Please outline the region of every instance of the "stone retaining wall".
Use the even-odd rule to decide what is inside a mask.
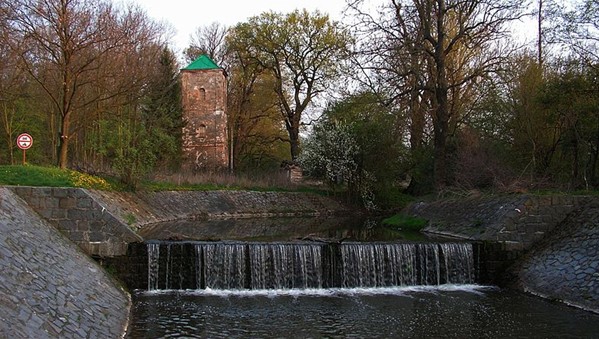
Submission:
[[[330,216],[343,214],[347,215],[349,211],[346,207],[331,199],[308,193],[283,192],[225,191],[181,191],[159,192],[111,192],[73,188],[20,187],[14,186],[9,188],[23,199],[41,216],[48,221],[91,256],[108,257],[126,255],[128,243],[139,242],[145,240],[138,234],[143,233],[143,229],[160,223],[188,220],[209,220],[233,218]]]
[[[582,196],[512,196],[494,197],[490,197],[457,199],[413,204],[404,211],[408,214],[428,219],[429,223],[424,231],[478,241],[489,244],[488,252],[484,254],[488,273],[496,283],[500,283],[550,299],[557,300],[599,313],[599,198]]]
[[[15,187],[9,188],[24,200],[42,217],[84,250],[88,254],[96,256],[112,256],[125,254],[129,243],[144,240],[118,218],[117,218],[91,194],[87,190],[75,188]]]
[[[504,244],[507,250],[519,251],[528,249],[566,219],[567,215],[591,198],[583,196],[535,196],[521,195],[519,196],[493,196],[473,198],[451,199],[427,203],[423,202],[412,204],[406,209],[406,213],[429,220],[429,225],[423,230],[426,232],[452,236],[471,240],[499,242]]]
[[[130,302],[128,294],[117,286],[97,263],[88,257],[76,246],[34,212],[26,203],[7,188],[0,187],[0,293],[0,338],[116,338],[123,337],[128,321]]]
[[[179,220],[266,217],[290,217],[294,216],[305,217],[347,214],[348,209],[334,200],[314,194],[294,192],[223,191],[186,191],[140,192],[135,193],[125,192],[88,191],[90,195],[117,218],[138,228],[154,223]]]
[[[511,270],[516,277],[514,286],[524,291],[551,299],[560,301],[599,313],[599,199],[593,199],[572,213],[563,223],[544,239]]]

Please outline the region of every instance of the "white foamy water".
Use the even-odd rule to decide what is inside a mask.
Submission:
[[[209,296],[232,297],[263,297],[292,296],[320,296],[324,297],[347,296],[389,295],[404,296],[408,296],[412,293],[423,292],[427,293],[454,292],[456,291],[482,294],[486,291],[494,290],[498,287],[470,284],[458,285],[448,284],[447,285],[431,286],[414,286],[392,287],[370,288],[340,288],[318,289],[270,289],[248,290],[227,289],[223,290],[219,289],[185,290],[154,290],[150,291],[138,290],[137,293],[149,296],[154,295],[177,294],[191,296]]]

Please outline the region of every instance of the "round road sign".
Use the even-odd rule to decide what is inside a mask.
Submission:
[[[21,133],[17,138],[17,146],[21,149],[25,150],[30,149],[33,143],[33,138],[27,133]]]

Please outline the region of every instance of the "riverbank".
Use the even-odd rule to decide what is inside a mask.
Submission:
[[[60,337],[83,338],[115,338],[122,337],[128,323],[129,310],[131,306],[129,295],[110,278],[99,265],[36,213],[20,198],[7,188],[0,187],[0,268],[2,272],[0,279],[0,338],[56,338]]]
[[[67,188],[0,187],[0,268],[5,272],[0,279],[0,337],[119,337],[124,333],[130,306],[129,295],[110,278],[90,257],[126,256],[129,243],[143,241],[145,237],[185,239],[188,235],[181,230],[173,235],[170,222],[204,220],[216,234],[224,230],[219,220],[229,219],[279,217],[351,216],[351,209],[325,197],[304,193],[253,192],[245,191],[121,193]],[[406,209],[406,213],[428,219],[427,232],[453,236],[501,246],[503,251],[511,254],[508,261],[518,259],[503,278],[506,286],[599,313],[599,197],[503,196],[415,203]],[[228,230],[247,237],[259,237],[270,227],[268,223],[256,222],[258,226],[234,225]]]
[[[328,216],[352,213],[348,208],[328,198],[307,193],[250,192],[244,191],[180,192],[154,192],[132,193],[98,191],[76,188],[12,187],[0,187],[0,268],[3,273],[0,279],[0,338],[102,337],[111,338],[122,337],[126,331],[131,304],[129,295],[91,257],[126,255],[128,243],[144,241],[138,233],[144,230],[159,234],[158,225],[177,220],[219,220],[231,218],[300,217]]]
[[[417,202],[406,208],[405,213],[429,220],[424,232],[489,243],[498,243],[506,254],[504,262],[500,263],[504,272],[499,282],[508,287],[599,313],[599,197],[581,196],[541,196],[520,195],[516,196],[495,196],[454,199],[430,202]]]

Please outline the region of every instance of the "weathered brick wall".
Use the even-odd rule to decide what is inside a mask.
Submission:
[[[228,146],[226,106],[227,96],[225,72],[219,68],[210,70],[185,70],[181,71],[182,89],[183,117],[186,124],[183,130],[183,140],[184,168],[191,170],[197,170],[227,168],[229,159]]]
[[[15,187],[9,188],[27,202],[31,208],[90,255],[107,256],[121,255],[126,253],[128,243],[143,240],[134,233],[127,225],[113,216],[104,205],[100,204],[84,189],[70,188]]]

